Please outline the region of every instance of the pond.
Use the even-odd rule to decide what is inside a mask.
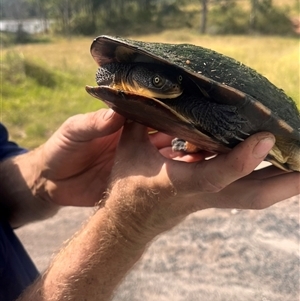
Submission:
[[[50,27],[51,21],[45,22],[44,20],[36,19],[30,19],[26,20],[0,20],[0,31],[13,32],[18,32],[16,31],[21,30],[23,31],[31,34],[40,33],[46,32]]]

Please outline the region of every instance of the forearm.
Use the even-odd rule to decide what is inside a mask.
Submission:
[[[44,184],[41,176],[40,157],[40,151],[38,149],[28,153],[8,159],[0,163],[0,203],[1,213],[10,222],[13,227],[17,227],[29,222],[46,218],[52,215],[57,211],[59,207],[55,205],[49,200],[47,199],[43,185]]]
[[[172,223],[166,223],[164,218],[159,212],[158,204],[161,200],[159,193],[151,190],[144,189],[146,183],[135,178],[127,178],[113,183],[112,191],[102,205],[90,219],[80,232],[76,234],[54,259],[47,271],[20,297],[18,301],[36,300],[43,301],[59,301],[66,300],[79,301],[83,300],[90,301],[106,301],[111,299],[116,288],[124,277],[142,255],[147,246],[155,236],[176,224],[180,219],[172,219]]]
[[[122,279],[140,257],[144,251],[145,245],[145,241],[140,242],[139,235],[128,224],[128,227],[123,223],[126,228],[129,239],[119,230],[119,223],[122,223],[122,218],[117,223],[111,216],[109,211],[105,207],[98,210],[91,218],[85,226],[68,244],[56,257],[46,273],[31,286],[18,301],[36,300],[45,301],[73,300],[74,301],[85,300],[89,301],[100,300],[110,300],[113,292]]]

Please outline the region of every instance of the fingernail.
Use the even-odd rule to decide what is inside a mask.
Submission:
[[[267,155],[274,145],[275,141],[274,138],[270,137],[268,137],[260,140],[255,147],[253,151],[253,156],[258,159],[264,158]]]
[[[103,120],[108,120],[113,116],[114,112],[110,107],[105,113],[103,117]]]

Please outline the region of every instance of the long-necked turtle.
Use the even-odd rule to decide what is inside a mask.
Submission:
[[[216,153],[223,153],[228,151],[251,134],[262,131],[272,132],[276,138],[276,143],[266,159],[284,170],[300,171],[300,117],[298,109],[292,99],[262,76],[252,69],[230,58],[211,50],[192,45],[182,44],[147,43],[139,41],[107,36],[98,36],[91,45],[91,54],[99,66],[96,76],[97,87],[86,86],[86,90],[93,96],[102,100],[116,111],[126,117],[168,134],[181,138],[200,149],[204,149]],[[186,145],[179,140],[175,144],[176,149],[185,149]]]

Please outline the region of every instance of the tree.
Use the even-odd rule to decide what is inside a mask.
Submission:
[[[208,1],[210,0],[200,0],[201,5],[202,7],[201,14],[201,18],[200,31],[202,34],[206,33],[207,21],[208,5]]]
[[[257,14],[259,7],[258,9],[259,4],[259,0],[250,0],[251,8],[249,22],[249,26],[251,31],[255,31],[257,22]]]
[[[27,0],[27,2],[31,8],[31,10],[35,12],[35,16],[41,20],[43,24],[44,32],[48,33],[49,23],[49,14],[50,16],[53,9],[53,5],[52,1],[44,0]]]

